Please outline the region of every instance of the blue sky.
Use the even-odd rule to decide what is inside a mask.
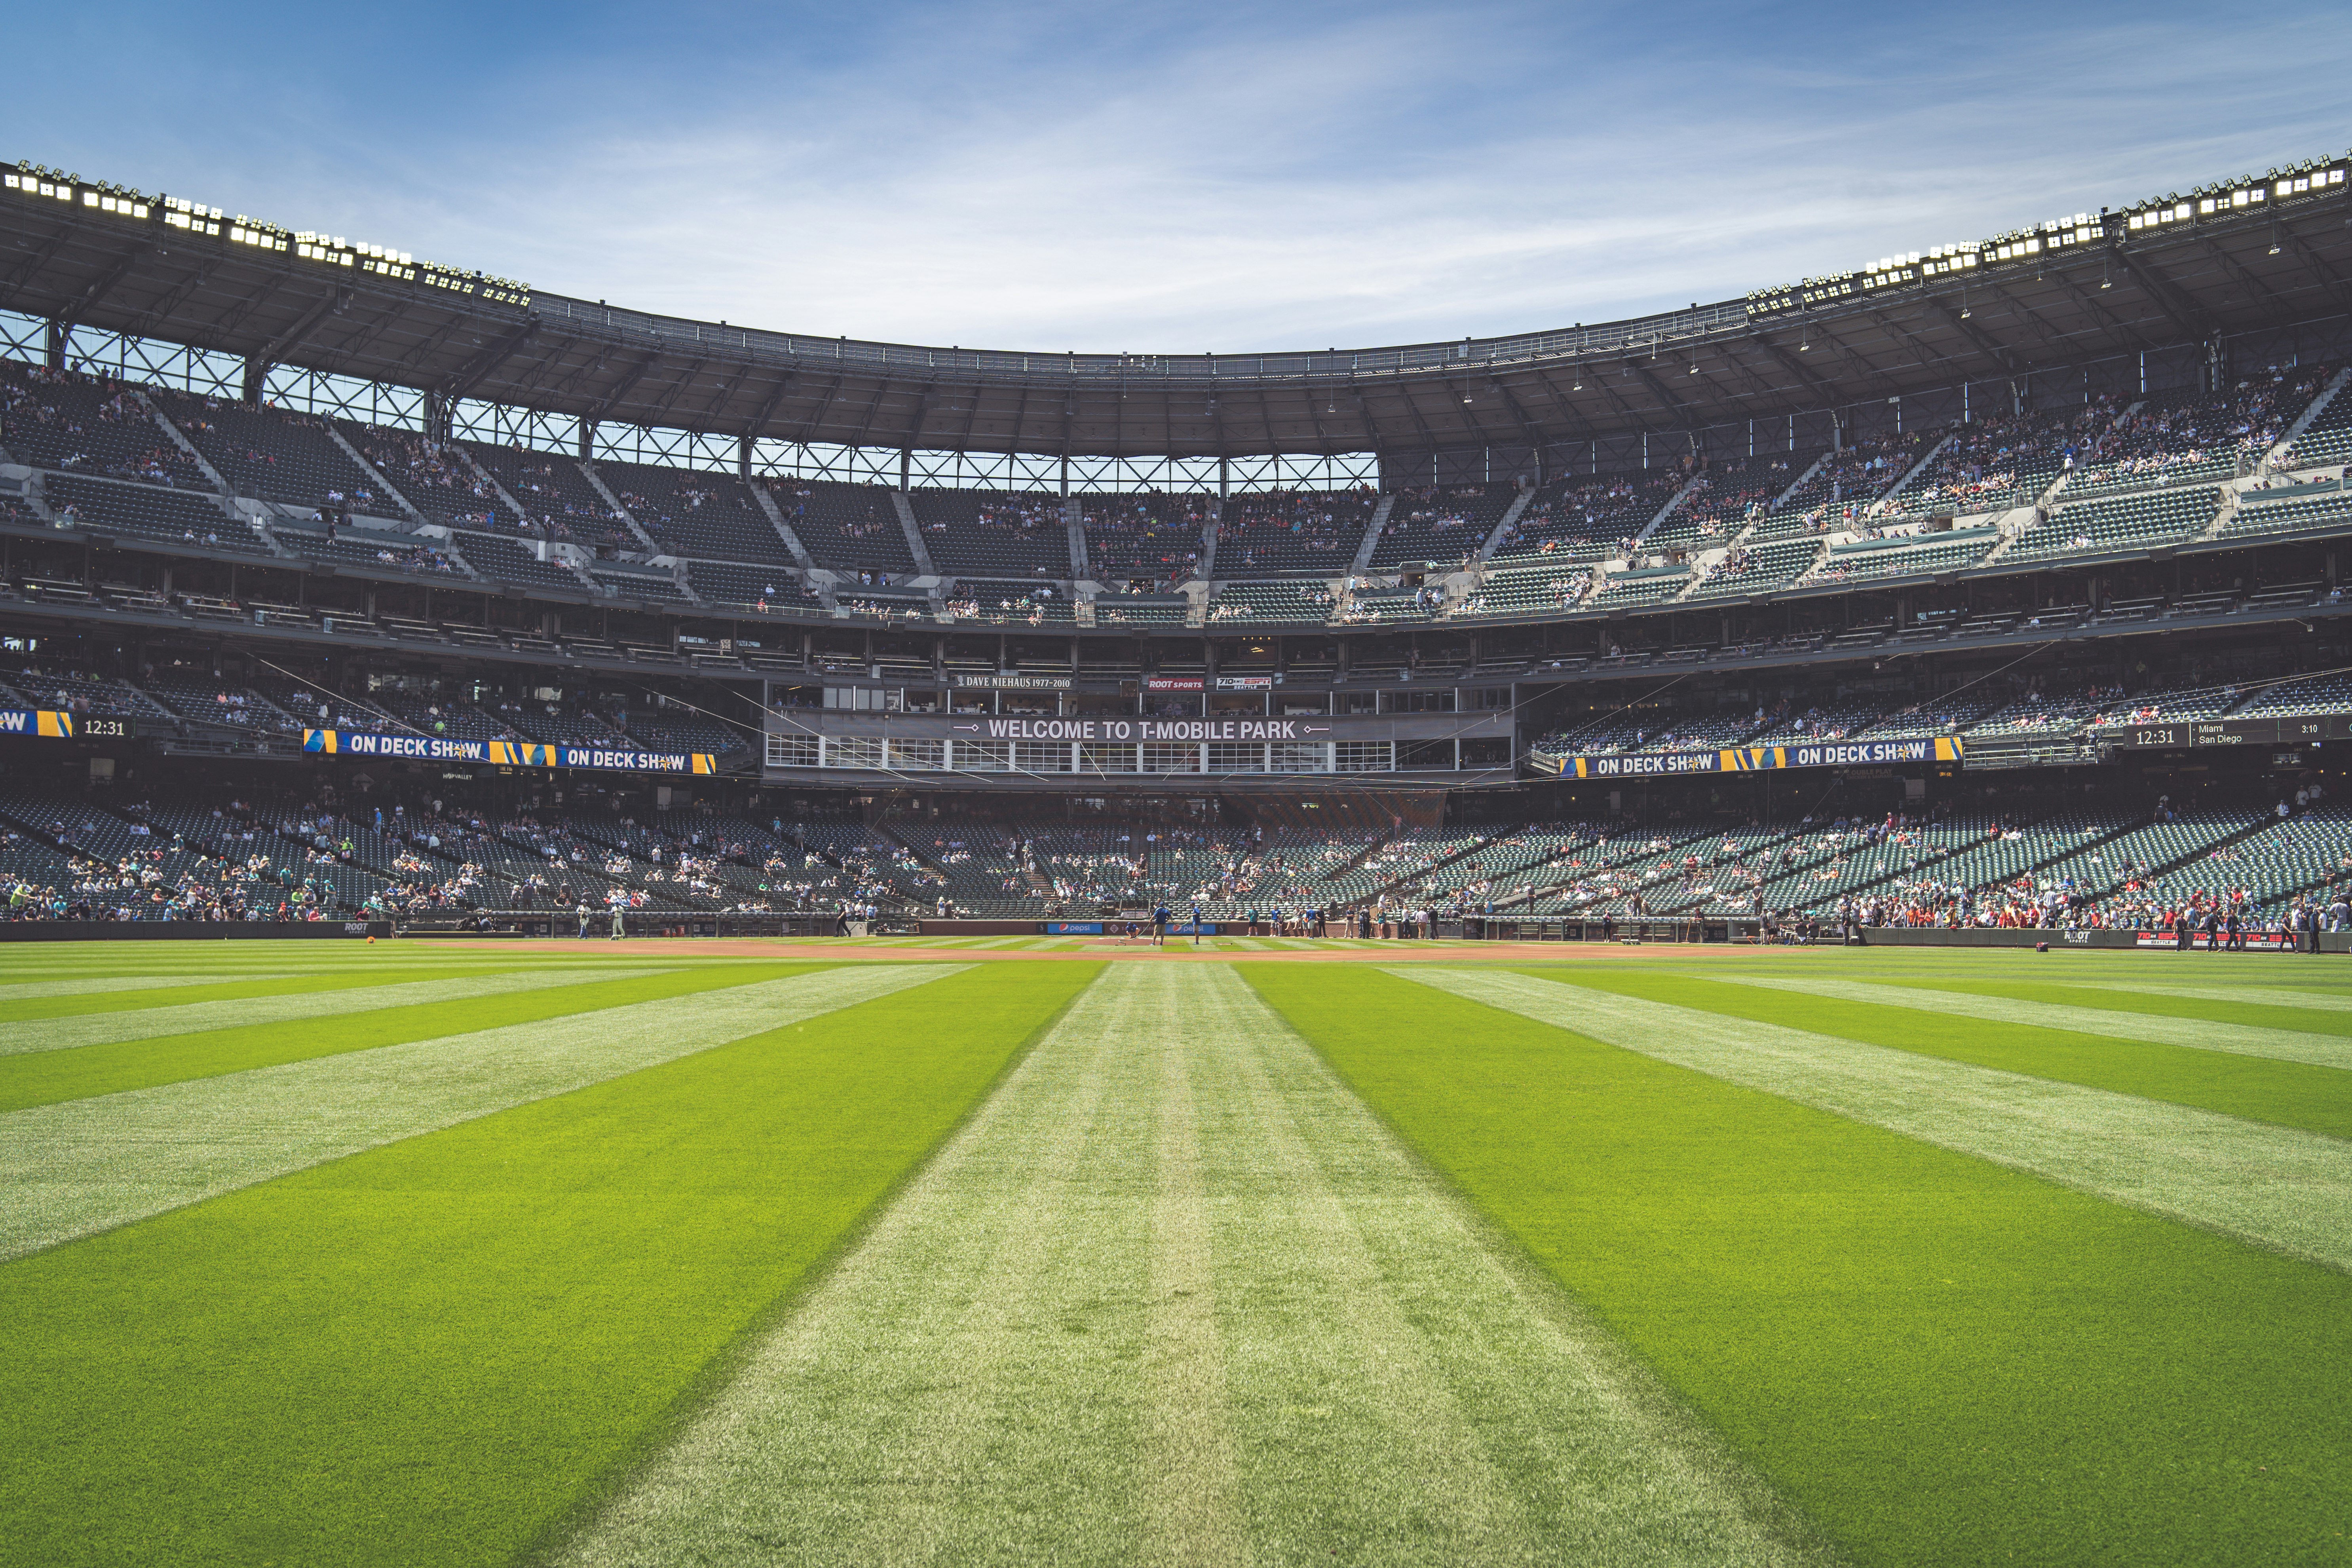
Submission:
[[[2340,7],[1865,5],[167,5],[89,3],[14,14],[0,153],[620,304],[804,332],[1045,351],[1186,352],[1368,345],[1547,328],[1706,300],[2352,145],[2344,82],[2352,46]]]

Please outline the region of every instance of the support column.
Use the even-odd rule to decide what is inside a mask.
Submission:
[[[268,363],[257,357],[249,356],[245,360],[240,399],[247,406],[259,406],[266,387],[266,379],[269,366]]]
[[[1069,461],[1067,455],[1064,454],[1059,460],[1059,492],[1065,499],[1070,495]]]
[[[737,447],[737,467],[739,478],[748,484],[751,476],[751,459],[753,442],[751,436],[746,434],[739,437]]]
[[[52,370],[63,370],[66,366],[66,349],[68,330],[63,321],[50,320],[46,323],[45,341],[45,353],[47,367]]]
[[[578,426],[577,457],[583,462],[590,460],[593,456],[595,432],[598,426],[598,421],[582,419]]]
[[[1230,458],[1221,456],[1218,460],[1218,492],[1221,502],[1230,499]]]
[[[900,453],[898,489],[903,495],[910,490],[911,452],[909,448],[901,448]]]

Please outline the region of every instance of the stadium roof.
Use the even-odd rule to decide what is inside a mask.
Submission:
[[[0,310],[314,370],[611,423],[856,447],[1123,457],[1203,457],[1540,447],[1685,431],[1893,398],[2352,313],[2352,176],[2339,155],[1878,263],[1867,268],[1659,316],[1513,336],[1376,348],[1214,355],[1030,353],[817,338],[620,310],[488,277],[28,166],[0,169]]]

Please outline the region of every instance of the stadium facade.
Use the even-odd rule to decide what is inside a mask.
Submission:
[[[453,857],[394,831],[330,881],[339,908],[420,879],[461,903],[570,896],[583,841],[621,887],[648,865],[655,813],[717,805],[892,906],[1116,907],[1139,892],[1250,901],[1215,857],[1166,878],[1063,875],[1160,842],[1147,820],[1309,846],[1344,819],[1359,863],[1276,880],[1293,901],[1517,888],[1536,914],[1541,867],[1594,871],[1571,831],[1530,858],[1494,848],[1532,823],[1756,823],[1759,837],[1676,856],[1681,909],[1718,898],[1709,866],[1737,865],[1747,901],[1784,815],[1969,819],[1929,859],[2005,840],[1996,797],[2057,822],[2087,781],[2118,777],[2105,845],[2213,787],[2211,828],[2084,862],[2161,878],[2273,826],[2232,816],[2326,783],[2329,744],[2352,737],[2339,562],[2352,444],[2352,159],[2330,156],[1657,316],[1456,343],[1208,356],[997,352],[824,339],[646,314],[30,164],[0,170],[0,534],[8,821],[53,882],[109,854],[69,842],[59,791],[110,778],[301,798],[368,785],[479,797],[489,836],[590,803],[637,833],[570,833],[552,884],[530,853],[451,893]],[[1780,907],[1898,884],[1916,864],[1847,876],[1848,852]],[[950,824],[991,818],[1024,848],[969,877]],[[720,875],[709,889],[656,889],[684,909],[774,900]],[[1586,875],[1579,909],[1649,911],[1659,900]],[[1061,867],[1027,825],[1100,819]],[[2325,884],[2304,850],[2280,896]],[[2087,847],[2054,838],[2028,878]],[[814,847],[784,818],[850,834]]]

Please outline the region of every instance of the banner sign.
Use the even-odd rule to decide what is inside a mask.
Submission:
[[[1157,691],[1200,691],[1205,689],[1206,682],[1202,677],[1153,677],[1143,681],[1144,689]]]
[[[1102,921],[1046,921],[1045,933],[1051,935],[1104,935],[1105,927]]]
[[[1906,740],[1808,742],[1804,744],[1642,755],[1554,756],[1531,752],[1530,764],[1543,771],[1574,778],[1615,778],[1780,770],[1793,768],[1842,767],[1961,761],[1964,742],[1953,736]]]
[[[715,756],[708,753],[667,753],[527,742],[475,741],[311,729],[303,731],[303,752],[316,754],[402,759],[502,766],[704,774],[718,773]]]
[[[1328,719],[1241,719],[1173,720],[1092,718],[1077,719],[1010,719],[986,718],[950,724],[950,735],[982,739],[1056,742],[1222,742],[1314,741],[1330,738],[1334,730]]]
[[[2247,931],[2240,933],[2239,942],[2248,951],[2288,951],[2296,948],[2297,939],[2294,933]],[[2137,931],[2135,945],[2141,949],[2176,949],[2179,938],[2172,931]],[[2226,931],[2210,935],[2200,928],[2191,932],[2191,950],[2211,950],[2227,947],[2229,937]]]
[[[1509,738],[1516,732],[1511,710],[1482,710],[1475,712],[1157,718],[1121,715],[1003,716],[982,714],[915,714],[831,710],[797,710],[771,715],[767,725],[771,735],[972,742],[1114,743],[1262,742],[1315,744],[1326,742]]]
[[[1030,690],[1068,690],[1073,685],[1073,678],[1019,674],[970,674],[959,673],[952,678],[959,688],[972,689]]]
[[[76,732],[75,714],[63,710],[0,710],[0,733],[47,738],[73,738]],[[125,731],[119,727],[110,731],[118,735]]]

